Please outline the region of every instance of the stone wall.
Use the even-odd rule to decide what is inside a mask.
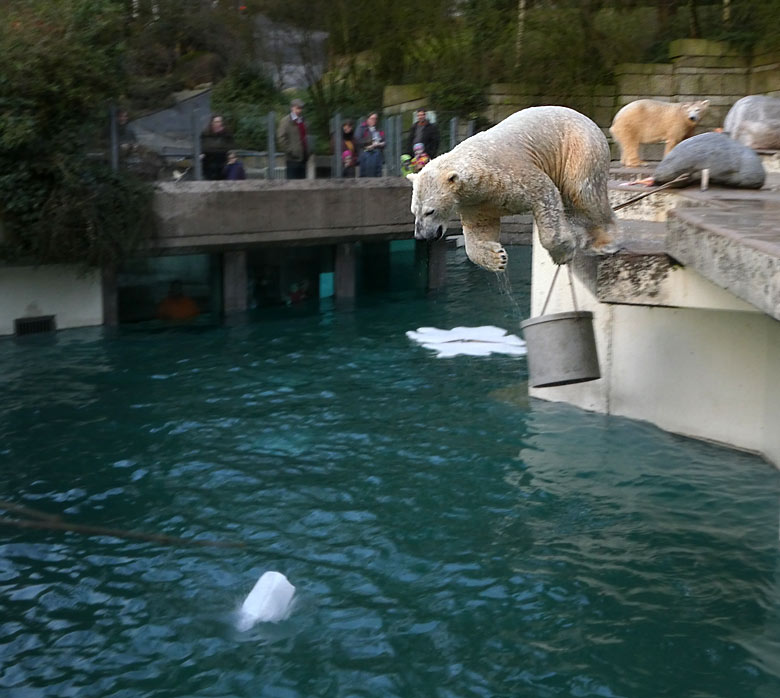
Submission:
[[[587,86],[574,86],[571,93],[566,99],[541,93],[521,84],[502,83],[491,85],[488,89],[487,96],[490,103],[485,115],[492,123],[496,123],[518,110],[533,106],[556,104],[570,107],[588,115],[600,125],[611,123],[615,99],[615,88],[611,85]]]
[[[711,104],[700,127],[702,131],[721,126],[726,113],[739,98],[752,94],[766,94],[780,98],[780,52],[758,51],[751,61],[742,56],[728,43],[694,39],[672,41],[669,51],[670,62],[649,64],[630,63],[618,65],[615,72],[615,84],[577,88],[565,99],[540,93],[521,84],[495,84],[490,86],[487,93],[489,104],[484,116],[494,124],[517,110],[543,104],[564,104],[585,113],[606,131],[619,108],[636,99],[650,98],[673,102],[682,102],[709,99]],[[411,111],[426,104],[425,85],[387,86],[384,95],[384,110],[386,114],[404,114],[411,121]]]
[[[622,64],[616,67],[615,111],[629,102],[642,98],[650,98],[673,102],[683,102],[710,99],[710,107],[704,116],[699,130],[704,131],[721,125],[728,110],[741,97],[750,94],[751,68],[749,62],[726,43],[701,40],[687,39],[671,42],[669,51],[671,62],[662,64]]]

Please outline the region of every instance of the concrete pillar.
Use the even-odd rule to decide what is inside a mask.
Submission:
[[[420,240],[414,240],[414,264],[415,288],[419,291],[426,291],[428,286],[428,243]]]
[[[222,270],[223,284],[223,312],[227,314],[246,311],[247,307],[247,256],[245,250],[223,252]]]
[[[103,315],[103,325],[112,327],[117,326],[119,322],[118,315],[118,299],[117,276],[116,268],[114,265],[103,267],[101,275],[101,284]]]
[[[428,244],[428,277],[427,286],[428,290],[437,290],[446,287],[446,257],[447,243],[446,239],[441,239]]]
[[[374,241],[369,243],[363,242],[361,252],[362,274],[364,281],[362,288],[368,292],[382,292],[387,290],[390,282],[391,260],[390,241]]]
[[[347,300],[354,299],[356,292],[356,256],[355,243],[340,243],[336,245],[336,250],[334,267],[335,277],[335,293],[336,299]]]

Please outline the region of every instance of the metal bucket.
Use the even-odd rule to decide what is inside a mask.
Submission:
[[[593,313],[588,311],[573,311],[540,316],[523,321],[521,325],[526,343],[529,374],[529,386],[534,387],[546,387],[566,385],[600,379],[600,371],[593,327]]]

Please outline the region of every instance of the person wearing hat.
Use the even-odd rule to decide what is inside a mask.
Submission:
[[[308,151],[306,127],[302,114],[304,105],[303,101],[299,99],[293,99],[290,104],[291,112],[281,119],[277,129],[277,141],[279,149],[285,154],[286,164],[286,174],[288,179],[306,179],[306,163],[309,155]]]
[[[411,160],[411,165],[414,173],[419,172],[431,159],[425,151],[423,143],[416,143],[414,146],[414,156]]]
[[[400,158],[401,163],[400,164],[401,176],[405,177],[409,174],[413,174],[414,170],[411,163],[412,157],[407,154],[403,154]]]

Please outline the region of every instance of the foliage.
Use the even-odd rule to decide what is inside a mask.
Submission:
[[[267,113],[279,109],[286,101],[276,88],[271,79],[245,62],[232,68],[226,77],[215,86],[212,92],[212,107],[215,113],[223,114],[232,130],[236,144],[239,148],[265,150],[267,141]]]
[[[720,32],[715,38],[728,41],[739,47],[745,52],[759,50],[780,51],[780,24],[777,19],[780,15],[780,0],[738,0],[731,3],[729,14],[720,26]]]
[[[127,41],[128,95],[137,103],[145,98],[150,106],[159,106],[152,101],[175,90],[189,89],[222,79],[233,65],[251,58],[252,37],[249,19],[235,12],[235,3],[223,2],[203,2],[199,0],[165,0],[165,2],[138,2],[136,11],[127,18]]]
[[[341,63],[337,70],[330,71],[311,84],[306,99],[310,106],[308,110],[310,131],[316,136],[315,149],[318,154],[326,154],[330,151],[331,129],[331,117],[338,112],[342,118],[353,118],[356,122],[364,118],[372,111],[381,111],[383,84],[378,81],[374,67],[353,59]]]
[[[427,83],[430,106],[436,111],[467,119],[478,119],[488,105],[488,101],[484,89],[479,85],[463,81],[450,81],[445,83],[439,82]]]
[[[149,211],[148,188],[128,175],[116,175],[87,155],[88,146],[96,146],[96,134],[105,133],[107,106],[122,83],[123,25],[117,3],[109,0],[63,0],[54,4],[45,0],[31,0],[24,4],[7,4],[5,20],[0,26],[0,203],[4,240],[0,255],[6,259],[30,258],[37,262],[71,262],[99,264],[115,260],[138,244],[145,211]]]
[[[72,155],[48,169],[22,164],[15,173],[0,176],[0,191],[8,204],[5,218],[6,238],[0,246],[0,256],[11,261],[33,260],[38,263],[76,263],[88,267],[114,264],[131,252],[148,236],[152,226],[151,191],[149,185],[124,172],[113,172],[106,164],[91,162],[79,155]],[[9,188],[19,193],[7,199],[5,195]]]

